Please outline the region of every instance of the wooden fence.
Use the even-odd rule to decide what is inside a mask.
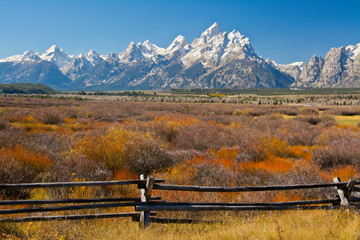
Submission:
[[[53,188],[66,187],[81,187],[118,185],[137,185],[140,190],[140,197],[108,198],[76,199],[29,200],[0,200],[0,206],[4,206],[0,209],[0,222],[15,222],[38,221],[92,219],[110,218],[131,217],[133,221],[139,221],[142,227],[147,228],[151,222],[166,223],[182,223],[213,222],[190,219],[160,218],[155,216],[157,211],[243,211],[308,210],[319,209],[360,208],[360,198],[351,195],[354,192],[359,192],[360,188],[356,187],[360,182],[352,178],[347,182],[341,182],[338,177],[334,178],[334,182],[326,183],[287,185],[259,186],[227,187],[216,187],[194,186],[174,185],[164,184],[165,179],[157,179],[153,176],[140,175],[140,180],[107,181],[75,182],[35,183],[11,184],[0,184],[0,190],[13,189]],[[236,203],[212,202],[172,202],[164,201],[159,197],[152,197],[152,189],[164,191],[183,191],[206,192],[245,192],[268,191],[301,190],[316,188],[332,188],[338,197],[325,199],[296,201],[278,202]],[[102,214],[70,215],[13,217],[9,218],[5,216],[16,214],[43,213],[89,209],[119,208],[120,207],[135,207],[135,212],[126,212]],[[31,207],[3,209],[12,205],[25,205]],[[63,204],[60,206],[50,206],[48,205]]]

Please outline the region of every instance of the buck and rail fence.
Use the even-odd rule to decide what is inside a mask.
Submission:
[[[360,185],[360,181],[353,179],[342,183],[339,177],[334,178],[334,182],[326,183],[303,184],[289,185],[255,186],[227,187],[191,186],[164,184],[165,179],[157,179],[152,175],[148,176],[141,174],[139,180],[105,181],[77,182],[30,183],[12,184],[0,184],[0,190],[47,188],[106,186],[113,185],[117,186],[124,185],[137,185],[140,190],[140,197],[68,199],[34,200],[0,200],[0,223],[9,222],[25,222],[59,220],[68,220],[91,219],[114,218],[131,217],[133,221],[138,221],[141,226],[145,228],[149,226],[151,222],[164,223],[185,223],[214,222],[194,219],[187,219],[156,217],[156,213],[160,211],[256,211],[297,210],[308,210],[321,209],[328,210],[344,208],[347,209],[351,208],[359,209],[360,198],[351,195],[354,192],[360,192],[360,188],[355,185]],[[237,193],[244,192],[275,191],[295,190],[316,189],[317,188],[333,188],[337,197],[325,199],[296,201],[276,202],[235,203],[227,202],[170,202],[162,200],[160,197],[152,196],[152,190],[169,191],[217,192]],[[43,213],[71,211],[89,209],[119,208],[120,207],[134,207],[135,212],[124,212],[100,214],[73,214],[49,216],[39,215],[33,216],[34,213]],[[20,217],[7,217],[16,214],[32,214],[32,216]],[[30,206],[25,208],[10,208],[5,206],[15,206],[13,205],[23,206],[21,205]],[[57,204],[63,204],[60,206],[52,206]],[[42,208],[41,205],[47,205]]]

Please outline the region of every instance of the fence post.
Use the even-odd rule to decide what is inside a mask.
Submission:
[[[348,182],[346,187],[346,191],[345,194],[347,198],[351,201],[351,194],[355,186],[356,182],[357,181],[353,178],[351,178]]]
[[[147,179],[145,189],[141,189],[141,202],[149,202],[151,198],[151,195],[155,178],[153,175],[150,175]],[[149,211],[142,211],[140,217],[140,226],[143,226],[141,227],[146,228],[150,226],[150,216]],[[146,179],[146,175],[145,174],[141,174],[140,176],[140,180],[144,180]]]
[[[345,190],[339,187],[336,187],[336,189],[340,198],[341,202],[339,203],[343,206],[350,206],[350,202],[348,198],[348,186],[349,184],[349,189],[354,187],[355,182],[349,182],[352,180],[350,180],[347,185],[345,189]],[[336,177],[332,180],[337,183],[341,181],[339,177]],[[350,193],[351,195],[351,191],[350,189]]]

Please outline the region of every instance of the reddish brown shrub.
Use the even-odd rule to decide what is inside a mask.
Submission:
[[[218,124],[206,123],[200,123],[192,125],[183,127],[178,130],[178,133],[173,142],[176,146],[182,149],[192,149],[202,151],[209,149],[219,149],[223,147],[233,147],[236,143],[234,133],[232,130],[224,126]]]
[[[303,115],[319,115],[319,110],[317,108],[311,107],[304,107],[300,109],[300,114]]]
[[[326,169],[341,165],[355,165],[360,167],[360,140],[356,139],[340,139],[342,140],[333,141],[330,145],[326,146],[322,146],[315,149],[313,153],[313,160],[322,168]]]
[[[335,123],[335,119],[331,116],[325,115],[326,116],[308,115],[299,115],[295,117],[295,120],[304,121],[302,122],[307,122],[314,125],[321,123],[329,125],[333,125]]]
[[[47,108],[43,110],[35,117],[44,124],[56,124],[63,123],[64,119],[64,114],[57,109],[55,108]]]
[[[4,119],[5,118],[0,118],[0,131],[4,130],[10,127],[10,126],[9,122]]]
[[[52,164],[52,161],[47,157],[27,150],[19,146],[14,146],[16,147],[10,149],[6,148],[0,149],[0,183],[23,183],[41,181],[43,177],[43,175],[49,168]],[[16,190],[5,190],[0,192],[0,194],[4,195],[10,198],[24,198],[29,197],[29,191],[21,191],[14,189]]]

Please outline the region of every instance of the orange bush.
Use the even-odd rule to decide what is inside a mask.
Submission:
[[[273,174],[278,173],[284,173],[292,169],[293,164],[293,161],[284,158],[273,156],[268,156],[265,160],[261,161],[255,161],[241,162],[239,165],[239,170],[241,171],[250,172],[254,172],[254,173],[259,170],[267,171],[268,172]]]
[[[38,153],[34,153],[27,150],[17,145],[13,148],[4,148],[0,149],[0,183],[11,183],[32,182],[41,181],[44,173],[47,171],[52,164],[51,160],[47,157]],[[0,190],[0,195],[6,196],[6,198],[30,198],[30,190],[8,189]]]
[[[139,177],[136,173],[132,172],[131,172],[127,169],[118,169],[120,170],[115,170],[114,173],[113,179],[116,180],[124,180],[139,179]]]
[[[303,198],[302,194],[298,193],[294,193],[293,191],[289,191],[283,192],[285,191],[281,191],[277,193],[276,193],[274,197],[269,201],[272,202],[277,202],[294,201],[298,201],[303,199]]]
[[[345,166],[341,166],[335,167],[330,170],[324,170],[320,172],[320,177],[324,179],[324,181],[333,181],[334,176],[335,177],[339,177],[342,181],[347,181],[351,178],[359,178],[360,176],[359,171],[355,166],[351,165],[347,165]]]
[[[290,152],[289,151],[289,147],[286,142],[279,139],[278,137],[274,136],[274,137],[263,140],[263,147],[267,150],[269,154],[272,154],[279,157],[288,157]]]
[[[219,150],[215,150],[211,149],[209,151],[210,155],[211,155],[217,158],[224,159],[235,160],[238,153],[238,149],[236,148],[228,148],[224,147]]]
[[[109,128],[105,134],[100,134],[90,135],[80,140],[76,146],[76,148],[88,158],[96,162],[103,162],[112,171],[117,170],[128,169],[139,174],[142,173],[149,173],[156,169],[162,169],[172,165],[171,155],[167,151],[167,146],[157,139],[153,137],[150,133],[145,133],[137,130],[131,131],[120,126]]]
[[[303,146],[297,145],[299,146],[293,146],[289,147],[289,153],[288,151],[289,156],[297,159],[301,159],[306,161],[310,161],[312,158],[312,150],[316,147],[311,147]]]
[[[46,156],[42,154],[32,152],[25,149],[18,145],[17,145],[13,148],[4,148],[0,150],[0,154],[3,156],[1,157],[13,159],[23,165],[26,165],[31,167],[35,170],[39,172],[43,171],[44,170],[52,165],[52,161]]]

